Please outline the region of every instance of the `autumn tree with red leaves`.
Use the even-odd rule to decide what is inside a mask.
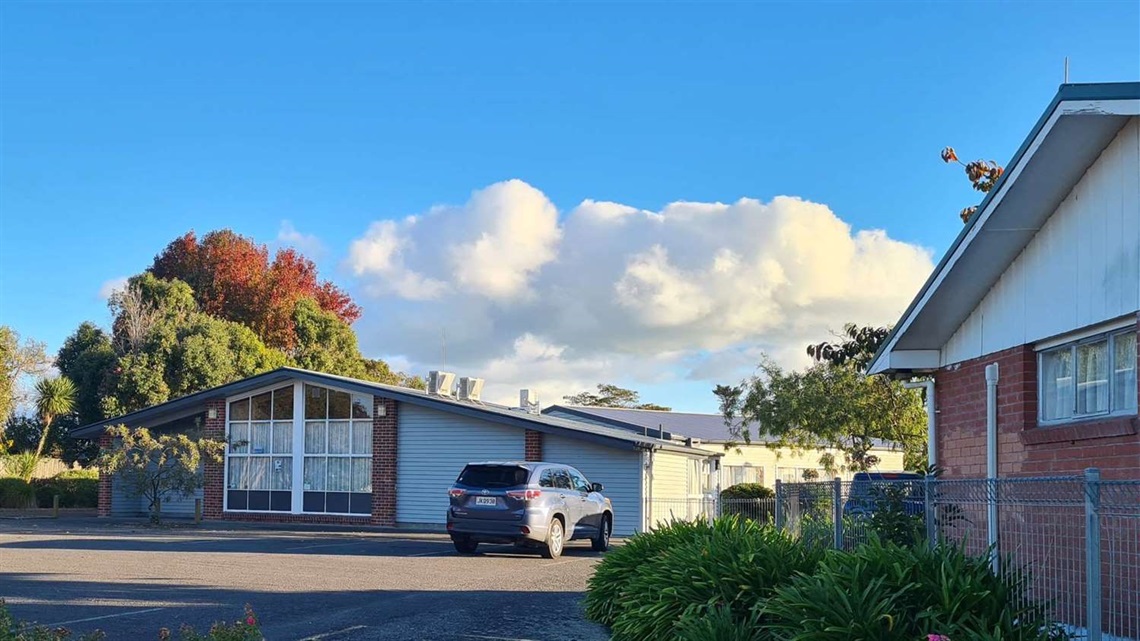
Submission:
[[[994,161],[976,160],[968,163],[964,163],[958,159],[956,152],[952,147],[945,147],[941,153],[941,159],[948,164],[954,162],[964,167],[965,172],[974,189],[984,193],[990,192],[1004,172],[1004,168]],[[977,206],[970,206],[961,210],[960,217],[964,224],[968,222],[977,209]]]
[[[157,256],[149,270],[158,278],[180,280],[190,285],[200,310],[213,316],[240,323],[250,328],[269,346],[289,352],[298,346],[294,312],[300,299],[312,298],[322,310],[333,313],[343,323],[350,324],[359,318],[361,310],[347,294],[328,281],[320,282],[314,262],[292,249],[280,249],[270,261],[268,247],[229,230],[209,232],[199,240],[193,230],[173,241]]]

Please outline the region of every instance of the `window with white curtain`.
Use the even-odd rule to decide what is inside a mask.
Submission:
[[[228,421],[227,484],[226,509],[257,511],[290,511],[292,503],[292,481],[293,385],[280,388],[230,402],[227,417]]]
[[[746,483],[764,483],[764,470],[762,466],[742,465],[729,465],[724,467],[724,481],[727,486],[731,486]]]
[[[1135,327],[1127,330],[1096,336],[1039,352],[1039,422],[1049,424],[1098,416],[1135,413],[1137,409],[1137,336]]]
[[[371,514],[372,445],[372,396],[358,395],[313,385],[304,385],[304,455],[302,481],[303,487],[303,511],[317,513]]]

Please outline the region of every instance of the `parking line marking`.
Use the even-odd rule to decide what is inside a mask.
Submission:
[[[140,614],[154,612],[166,609],[165,607],[153,608],[129,612],[106,615],[74,620],[65,621],[47,624],[47,627],[52,628],[59,626],[67,625],[106,619]]]
[[[356,625],[344,629],[315,635],[303,638],[299,641],[318,641],[332,637],[341,634],[366,628],[366,625]]]
[[[430,552],[411,554],[404,556],[411,557],[418,557],[438,555],[453,555],[457,553],[453,551],[448,550],[444,551]]]

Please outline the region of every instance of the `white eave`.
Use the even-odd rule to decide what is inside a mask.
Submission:
[[[1140,115],[1140,83],[1114,83],[1110,84],[1064,85],[1013,158],[994,190],[990,192],[908,308],[867,370],[871,373],[921,373],[938,369],[942,347],[1026,246],[1091,165],[1131,117]]]

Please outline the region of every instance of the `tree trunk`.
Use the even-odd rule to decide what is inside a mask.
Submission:
[[[43,429],[35,454],[37,461],[41,458],[43,451],[46,445],[47,438],[49,433],[52,420],[53,417],[49,416],[45,416]]]

